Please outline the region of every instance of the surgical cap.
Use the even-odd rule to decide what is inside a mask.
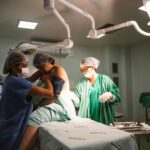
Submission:
[[[35,67],[39,65],[48,63],[53,64],[55,64],[55,59],[48,55],[49,54],[41,53],[36,53],[33,59],[33,64]]]
[[[6,59],[4,64],[3,71],[4,74],[8,74],[11,70],[13,64],[14,65],[18,64],[18,65],[22,63],[27,60],[28,62],[28,59],[26,55],[20,52],[13,52],[9,54]]]
[[[80,66],[84,65],[87,66],[92,66],[97,69],[100,63],[101,62],[97,59],[93,57],[87,57],[83,59],[82,59],[80,63]]]

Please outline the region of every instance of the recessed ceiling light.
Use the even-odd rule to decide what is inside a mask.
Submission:
[[[38,23],[32,22],[23,21],[19,21],[18,26],[18,28],[22,28],[31,29],[35,29]]]

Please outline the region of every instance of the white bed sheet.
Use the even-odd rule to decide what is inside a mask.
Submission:
[[[43,124],[39,129],[40,147],[41,150],[136,150],[138,149],[134,135],[132,135],[126,132],[111,128],[111,127],[105,125],[94,121],[89,119],[85,119],[81,118],[83,119],[78,119],[73,121],[61,122],[51,122]]]

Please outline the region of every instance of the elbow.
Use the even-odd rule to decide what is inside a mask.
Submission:
[[[50,97],[54,95],[52,91],[48,93],[50,94],[49,95]]]

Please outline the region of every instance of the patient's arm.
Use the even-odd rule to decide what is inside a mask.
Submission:
[[[38,102],[37,108],[39,106],[40,107],[54,103],[57,99],[58,99],[59,95],[54,95],[54,96],[48,99],[43,99],[39,104]],[[35,108],[36,108],[36,107],[35,106]]]
[[[40,106],[48,105],[55,102],[58,98],[63,88],[63,86],[65,82],[64,80],[56,76],[55,76],[53,77],[52,78],[52,82],[54,94],[51,98],[47,98],[41,101],[38,105],[38,106],[42,107]]]

